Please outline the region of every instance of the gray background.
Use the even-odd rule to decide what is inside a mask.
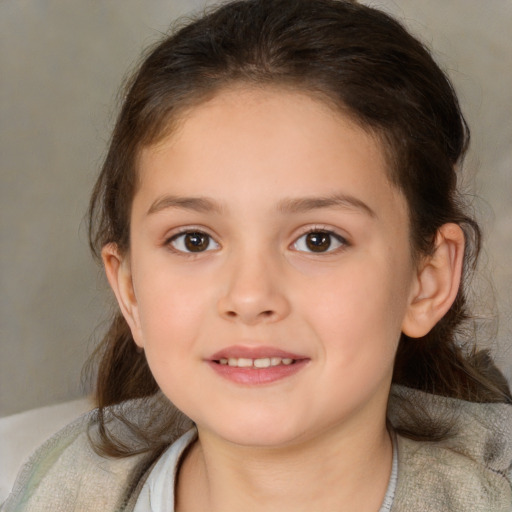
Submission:
[[[77,397],[84,393],[79,372],[102,327],[110,307],[105,283],[88,253],[84,220],[89,193],[102,158],[115,112],[117,91],[129,68],[134,66],[142,49],[159,38],[176,16],[204,6],[204,2],[185,0],[103,0],[0,0],[0,171],[1,175],[0,216],[1,253],[0,258],[0,337],[0,416]],[[370,2],[396,14],[433,49],[438,60],[453,78],[473,133],[472,151],[466,162],[468,191],[479,196],[474,202],[487,234],[482,277],[478,282],[486,298],[485,307],[479,309],[485,321],[482,343],[496,330],[495,346],[501,368],[512,378],[512,268],[510,255],[512,250],[512,36],[512,0],[383,0]],[[491,276],[496,286],[492,293]]]

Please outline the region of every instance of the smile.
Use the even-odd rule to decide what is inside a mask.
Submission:
[[[227,365],[231,367],[246,368],[265,368],[274,367],[282,365],[288,366],[294,363],[294,359],[290,358],[272,357],[268,357],[264,358],[253,359],[247,358],[222,358],[218,360],[218,363],[222,365]]]
[[[219,351],[206,361],[216,374],[233,383],[252,386],[257,385],[268,384],[288,378],[299,372],[311,362],[310,358],[303,355],[296,354],[271,347],[260,346],[256,347],[240,346],[232,346]]]

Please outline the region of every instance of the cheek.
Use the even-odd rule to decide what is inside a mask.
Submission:
[[[159,386],[167,397],[179,408],[186,411],[191,397],[201,396],[200,382],[190,378],[196,364],[201,358],[200,347],[198,343],[204,330],[205,318],[208,314],[205,297],[198,293],[190,283],[182,282],[178,279],[164,280],[160,278],[147,287],[140,295],[141,301],[140,318],[145,354],[152,373]]]
[[[406,289],[399,273],[384,262],[378,261],[366,262],[362,257],[358,264],[340,270],[324,282],[320,282],[307,290],[307,302],[301,308],[306,311],[309,324],[315,329],[320,337],[325,340],[326,350],[337,353],[337,357],[333,359],[348,367],[356,359],[376,360],[377,353],[381,361],[387,364],[393,359],[400,335],[400,329],[405,312],[406,296]]]
[[[209,302],[208,291],[201,288],[201,283],[196,280],[177,275],[171,272],[154,272],[150,270],[144,273],[143,279],[138,280],[142,284],[136,291],[143,341],[147,351],[160,351],[163,357],[168,353],[182,349],[189,348],[199,333],[209,310],[208,306]]]

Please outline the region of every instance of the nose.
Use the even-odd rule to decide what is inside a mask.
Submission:
[[[223,281],[223,291],[218,301],[218,311],[221,316],[229,321],[252,325],[268,322],[276,322],[286,317],[290,311],[290,304],[284,290],[284,273],[275,262],[258,254],[242,258],[236,264],[231,263]]]

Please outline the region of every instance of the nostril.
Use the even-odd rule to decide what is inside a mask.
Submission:
[[[258,314],[255,316],[261,319],[264,318],[270,318],[274,316],[275,312],[272,310],[266,310],[262,311]],[[240,316],[244,316],[245,315],[241,315],[235,311],[231,310],[229,310],[224,313],[226,317],[232,319],[236,319]]]

